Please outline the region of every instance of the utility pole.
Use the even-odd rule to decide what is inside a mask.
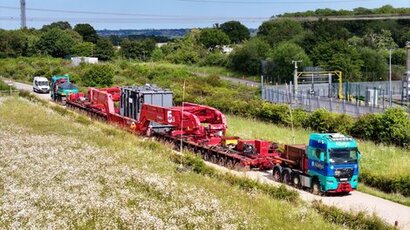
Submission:
[[[27,28],[26,27],[26,4],[25,0],[20,0],[20,4],[21,16],[21,29]]]
[[[389,105],[391,108],[392,104],[392,49],[389,49],[389,95],[388,93],[389,97]]]
[[[295,96],[297,92],[297,81],[298,67],[298,63],[300,63],[303,61],[299,60],[292,60],[292,64],[294,64],[294,73],[293,92]]]

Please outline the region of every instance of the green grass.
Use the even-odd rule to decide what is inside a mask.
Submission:
[[[88,120],[82,116],[71,112],[61,113],[60,109],[47,109],[40,103],[33,103],[17,98],[9,98],[0,100],[0,124],[11,124],[15,127],[24,130],[17,134],[19,138],[31,135],[41,135],[45,138],[55,137],[57,139],[71,138],[80,143],[76,148],[81,150],[84,145],[106,150],[103,155],[97,157],[110,157],[115,155],[117,160],[114,164],[125,165],[130,168],[153,173],[163,178],[168,178],[179,187],[187,189],[203,190],[210,194],[218,200],[224,211],[234,214],[233,224],[243,228],[272,229],[272,225],[277,229],[338,229],[343,227],[324,220],[322,216],[302,203],[292,203],[282,200],[273,199],[267,195],[257,191],[245,191],[239,187],[233,186],[225,182],[189,171],[182,173],[175,169],[179,166],[171,161],[169,148],[157,142],[142,139],[107,125]],[[160,206],[164,211],[157,214],[157,218],[167,218],[169,209],[166,205],[175,203],[182,208],[184,204],[174,200],[173,196],[170,197],[150,187],[142,187],[137,184],[128,183],[133,195],[144,194],[149,199],[164,199]],[[78,227],[98,226],[105,221],[104,216],[97,216],[101,210],[97,208],[93,210],[85,210],[83,214],[70,220]],[[116,194],[120,188],[111,188],[108,184],[101,196]],[[134,200],[130,198],[128,205],[138,209]],[[46,205],[38,212],[45,212],[53,209]],[[187,225],[181,225],[187,228],[195,228],[195,226]],[[95,172],[89,174],[90,178],[94,177]],[[63,212],[54,215],[64,215],[68,214]],[[192,195],[192,199],[202,199]],[[184,192],[177,190],[177,195]],[[101,180],[100,184],[104,185],[105,181]],[[94,216],[91,220],[86,218]]]
[[[378,145],[368,141],[362,141],[358,140],[359,148],[362,154],[361,170],[376,176],[381,176],[381,175],[390,177],[409,176],[410,174],[410,150],[392,146],[388,146],[381,144]],[[244,138],[257,138],[269,140],[284,144],[287,143],[292,143],[307,144],[310,132],[310,131],[302,129],[295,129],[294,132],[289,128],[255,120],[243,118],[235,116],[228,116],[228,135],[235,135]],[[381,196],[380,197],[404,204],[408,205],[408,198],[403,197],[396,194],[389,194],[378,192],[379,193],[374,192],[370,194]],[[368,188],[364,190],[370,193]]]
[[[366,184],[361,183],[358,188],[358,192],[359,191],[375,196],[385,199],[390,200],[394,202],[402,204],[410,207],[410,197],[406,197],[400,194],[394,193],[388,194],[383,192],[379,190],[365,185]]]

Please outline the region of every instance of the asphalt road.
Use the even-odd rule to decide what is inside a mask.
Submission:
[[[398,221],[398,225],[399,229],[406,229],[410,230],[410,207],[409,207],[364,193],[356,191],[352,192],[350,195],[344,196],[316,196],[306,191],[294,189],[300,193],[302,199],[306,201],[321,200],[325,204],[335,206],[346,211],[363,211],[370,214],[374,213],[388,223],[394,225],[395,221]],[[258,181],[278,186],[280,185],[280,183],[274,182],[271,177],[271,172],[260,172],[256,171],[242,172],[233,171],[221,166],[206,162],[209,165],[223,171],[229,171],[237,175],[249,177]],[[18,89],[32,91],[32,85],[14,82],[14,86]],[[32,92],[39,97],[46,100],[50,100],[49,94],[39,94]],[[288,188],[295,189],[290,187]]]
[[[46,100],[50,100],[51,98],[50,99],[50,94],[41,94],[33,92],[33,88],[32,85],[30,85],[18,82],[13,82],[13,84],[16,89],[29,91],[30,92],[36,95],[40,98]]]

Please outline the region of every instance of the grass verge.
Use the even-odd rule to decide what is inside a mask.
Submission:
[[[88,118],[69,111],[63,114],[53,106],[41,103],[33,104],[21,99],[12,98],[0,100],[0,127],[4,130],[10,130],[13,135],[6,144],[15,143],[11,140],[23,138],[24,144],[16,143],[14,147],[22,146],[31,150],[36,143],[43,147],[43,143],[33,142],[26,138],[40,135],[42,142],[53,141],[50,151],[54,151],[54,157],[46,156],[48,160],[68,156],[68,158],[50,162],[43,162],[28,153],[31,165],[21,165],[18,175],[8,175],[10,180],[0,190],[0,225],[6,227],[16,223],[20,226],[49,226],[58,226],[65,221],[72,223],[69,227],[80,228],[116,226],[117,227],[137,226],[144,227],[162,226],[166,228],[177,225],[181,228],[207,228],[211,225],[223,229],[247,228],[266,229],[278,228],[287,229],[338,229],[353,225],[348,218],[341,218],[336,215],[345,215],[342,211],[321,216],[303,202],[297,202],[297,196],[286,189],[262,185],[254,181],[218,172],[205,165],[203,161],[192,155],[179,156],[160,143],[139,138],[110,126],[88,120]],[[43,206],[38,207],[37,215],[47,214],[48,220],[27,216],[21,219],[5,219],[10,216],[3,207],[8,200],[3,199],[11,191],[4,188],[12,184],[17,192],[25,182],[35,187],[45,175],[49,181],[37,191],[52,191],[49,195],[41,198],[46,200]],[[64,216],[71,210],[77,208],[48,197],[53,197],[53,191],[60,191],[65,185],[60,182],[74,180],[75,184],[69,191],[59,195],[66,199],[68,193],[77,205],[77,195],[85,196],[84,206],[95,205],[87,203],[87,195],[93,195],[92,200],[103,203],[91,209],[85,209],[73,216]],[[391,227],[377,219],[362,217],[357,223],[366,228],[377,226],[377,229],[388,229]],[[80,188],[89,184],[102,189],[96,194],[90,194]],[[70,177],[71,173],[56,174],[53,170],[74,168],[74,177]],[[178,170],[178,164],[184,164],[189,170],[185,171]],[[41,166],[35,170],[31,170],[25,174],[25,168],[34,166]],[[323,221],[331,216],[338,220],[337,222]],[[51,150],[62,146],[66,153]],[[10,157],[4,149],[0,148],[0,154]],[[18,162],[27,157],[19,152]],[[55,212],[55,207],[64,206],[60,212]],[[71,149],[79,151],[77,155],[72,155]],[[6,169],[12,166],[0,161]],[[98,170],[93,170],[94,164],[100,165]],[[137,177],[130,176],[128,172],[137,173]],[[58,223],[52,222],[53,217],[58,219]],[[35,175],[36,171],[42,172],[41,176]],[[33,174],[28,182],[25,177]],[[0,173],[0,181],[6,179]],[[104,206],[108,198],[110,206]],[[142,222],[132,222],[137,219]],[[209,209],[202,207],[209,205]]]

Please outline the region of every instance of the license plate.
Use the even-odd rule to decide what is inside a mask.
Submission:
[[[345,178],[341,178],[340,181],[347,181],[349,179]]]

